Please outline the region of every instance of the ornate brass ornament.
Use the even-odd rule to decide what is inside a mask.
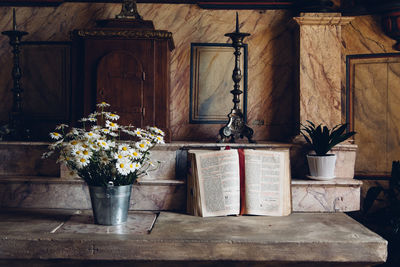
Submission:
[[[243,33],[239,32],[239,24],[238,13],[236,13],[236,31],[234,32],[225,34],[225,36],[230,37],[233,43],[232,44],[235,50],[234,54],[235,56],[235,67],[233,71],[232,78],[234,82],[234,89],[230,91],[233,95],[233,100],[234,106],[231,111],[228,115],[229,120],[227,124],[219,130],[219,134],[221,139],[217,141],[223,143],[228,141],[234,144],[235,139],[239,138],[247,137],[250,143],[256,143],[252,138],[254,131],[249,127],[245,124],[244,119],[243,113],[239,107],[240,100],[239,95],[243,93],[240,89],[240,85],[239,83],[242,78],[240,67],[240,57],[241,53],[240,50],[243,45],[243,39],[251,34],[247,33]]]
[[[127,18],[132,19],[142,20],[142,18],[138,12],[137,9],[137,5],[135,0],[124,0],[123,3],[121,11],[116,17],[118,19],[123,19]]]

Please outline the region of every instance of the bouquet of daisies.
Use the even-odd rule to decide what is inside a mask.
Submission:
[[[56,151],[60,152],[58,162],[64,162],[72,171],[76,171],[79,176],[89,185],[93,186],[128,185],[134,183],[137,178],[156,166],[150,160],[150,150],[157,144],[164,143],[163,137],[165,133],[156,127],[149,127],[145,130],[131,126],[122,126],[117,123],[119,116],[114,113],[106,111],[110,105],[104,102],[97,104],[97,111],[79,121],[83,124],[83,128],[77,128],[69,127],[65,124],[58,125],[55,131],[50,133],[51,138],[56,141],[49,146],[50,151],[46,153],[42,156],[47,157]],[[123,133],[131,139],[122,141],[121,142],[120,137]]]

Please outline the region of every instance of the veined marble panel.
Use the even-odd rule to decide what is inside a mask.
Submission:
[[[353,138],[359,147],[359,152],[356,163],[356,170],[358,174],[380,175],[389,174],[391,170],[392,161],[400,159],[400,153],[397,148],[400,144],[399,130],[400,124],[399,112],[400,96],[399,92],[400,88],[400,58],[396,57],[382,56],[383,57],[359,58],[351,59],[349,66],[350,72],[350,91],[352,95],[351,112],[350,111],[353,128],[358,134]]]
[[[351,211],[356,211],[360,209],[360,188],[362,183],[360,181],[352,179],[343,179],[337,178],[325,183],[315,182],[304,180],[292,180],[292,199],[293,211],[325,212],[340,211],[346,212]]]
[[[10,207],[17,208],[47,208],[56,209],[60,208],[71,209],[91,209],[90,198],[87,186],[82,180],[72,180],[68,181],[64,180],[37,179],[33,180],[23,178],[18,180],[14,179],[9,180],[5,179],[0,180],[0,208]],[[133,185],[130,210],[184,210],[185,206],[186,186],[182,183],[160,181],[158,184],[145,184],[139,185],[137,184]]]
[[[248,125],[255,130],[254,140],[284,140],[290,138],[293,134],[295,120],[293,114],[295,105],[294,66],[296,65],[293,35],[293,29],[287,25],[291,20],[290,11],[276,10],[261,11],[257,10],[239,10],[240,30],[252,34],[244,40],[248,45],[249,52],[248,59]],[[216,140],[218,131],[223,125],[195,124],[189,124],[190,58],[190,44],[194,42],[201,43],[230,43],[230,39],[223,34],[235,31],[235,10],[210,10],[202,9],[195,5],[153,4],[138,4],[138,10],[144,19],[153,21],[156,29],[165,30],[172,32],[176,47],[171,56],[171,85],[170,112],[172,135],[172,140]],[[103,19],[112,18],[120,12],[120,4],[90,3],[65,3],[57,7],[17,7],[17,23],[19,29],[30,33],[23,40],[30,41],[69,41],[69,32],[74,29],[81,28],[87,28],[93,26],[96,19]],[[3,67],[0,77],[0,101],[5,104],[0,107],[0,121],[8,121],[7,116],[12,98],[10,89],[12,85],[10,72],[12,60],[8,43],[7,37],[0,35],[0,62]],[[11,29],[12,21],[12,9],[8,7],[0,7],[0,26],[4,30]],[[233,70],[233,66],[220,66]],[[45,93],[40,87],[35,89]]]
[[[340,14],[328,14],[304,13],[299,17],[294,18],[300,26],[300,72],[300,122],[304,122],[308,120],[315,122],[322,123],[331,127],[341,123],[341,46],[341,27],[352,19],[341,18]]]
[[[0,208],[39,208],[62,209],[91,209],[90,198],[87,187],[82,180],[75,181],[40,179],[30,180],[21,178],[20,180],[10,179],[4,179],[0,180]],[[361,182],[353,179],[342,179],[338,178],[330,181],[296,180],[292,180],[292,206],[294,212],[324,212],[353,211],[359,209],[360,201],[360,190]],[[130,210],[151,210],[155,211],[164,210],[184,211],[186,204],[186,187],[184,181],[173,181],[159,180],[157,181],[144,181],[134,185],[132,190]]]

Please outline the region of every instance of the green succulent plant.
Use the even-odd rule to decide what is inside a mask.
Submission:
[[[317,156],[324,156],[336,145],[346,140],[357,133],[353,131],[344,133],[346,129],[348,124],[339,124],[334,127],[330,129],[326,126],[320,124],[317,126],[312,122],[307,120],[308,125],[301,124],[302,128],[301,129],[301,133],[304,137],[308,143],[316,153]]]

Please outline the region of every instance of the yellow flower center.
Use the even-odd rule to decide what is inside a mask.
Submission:
[[[115,125],[115,124],[111,122],[110,125],[112,127],[116,126]]]
[[[122,147],[123,152],[124,151],[127,151],[127,147]]]
[[[55,132],[54,133],[55,136],[59,136],[59,133]]]
[[[75,140],[71,142],[72,145],[76,145],[77,144],[77,140],[76,142]]]
[[[128,167],[133,168],[133,164],[129,164],[131,165]]]
[[[85,148],[89,147],[85,144],[81,145]]]
[[[106,142],[102,141],[104,142],[100,143],[104,146],[106,145]]]
[[[122,162],[120,165],[120,168],[124,168],[124,164]]]
[[[140,144],[138,145],[142,148],[144,148],[144,144]]]
[[[110,114],[111,117],[115,117],[115,114]]]
[[[118,155],[118,158],[121,159],[122,157],[122,155]]]
[[[81,162],[83,163],[87,161],[83,158],[81,158],[80,161]]]
[[[103,104],[103,105],[107,103],[103,101],[103,102],[100,103]]]
[[[133,152],[134,157],[135,156],[138,156],[138,153],[137,152]]]
[[[86,150],[84,151],[83,152],[84,155],[88,155],[88,151]]]
[[[93,133],[89,132],[88,134],[89,136],[93,136]]]
[[[78,151],[75,153],[79,155],[81,151]]]

